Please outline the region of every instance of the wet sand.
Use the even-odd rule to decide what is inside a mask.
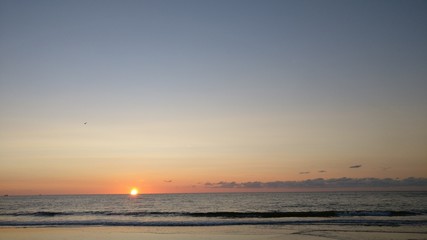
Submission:
[[[218,226],[214,227],[21,227],[17,228],[13,227],[0,227],[0,239],[17,240],[25,240],[29,239],[36,240],[69,240],[73,239],[86,240],[116,240],[120,239],[127,240],[191,240],[195,239],[212,240],[304,240],[314,240],[337,239],[350,240],[354,239],[397,240],[427,240],[427,230],[424,226],[416,227],[380,227],[348,226]]]

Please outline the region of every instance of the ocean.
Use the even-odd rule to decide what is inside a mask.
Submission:
[[[354,225],[363,226],[427,226],[427,192],[323,192],[319,193],[217,193],[183,194],[141,194],[137,196],[123,195],[67,195],[45,196],[8,196],[0,197],[0,227],[19,227],[38,226],[42,227],[65,226],[158,226],[221,226],[244,225],[329,225],[350,226]]]

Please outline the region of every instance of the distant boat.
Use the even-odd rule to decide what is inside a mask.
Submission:
[[[5,193],[4,197],[8,197],[10,195],[6,194]]]

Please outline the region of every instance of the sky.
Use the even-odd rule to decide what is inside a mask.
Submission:
[[[427,1],[329,1],[325,1],[181,0],[139,1],[127,0],[53,1],[0,0],[0,194],[70,194],[127,193],[134,186],[142,193],[209,192],[216,191],[292,191],[338,189],[402,189],[427,188]]]

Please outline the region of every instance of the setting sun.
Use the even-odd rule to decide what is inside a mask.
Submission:
[[[134,196],[138,194],[138,189],[134,188],[130,191],[130,195]]]

